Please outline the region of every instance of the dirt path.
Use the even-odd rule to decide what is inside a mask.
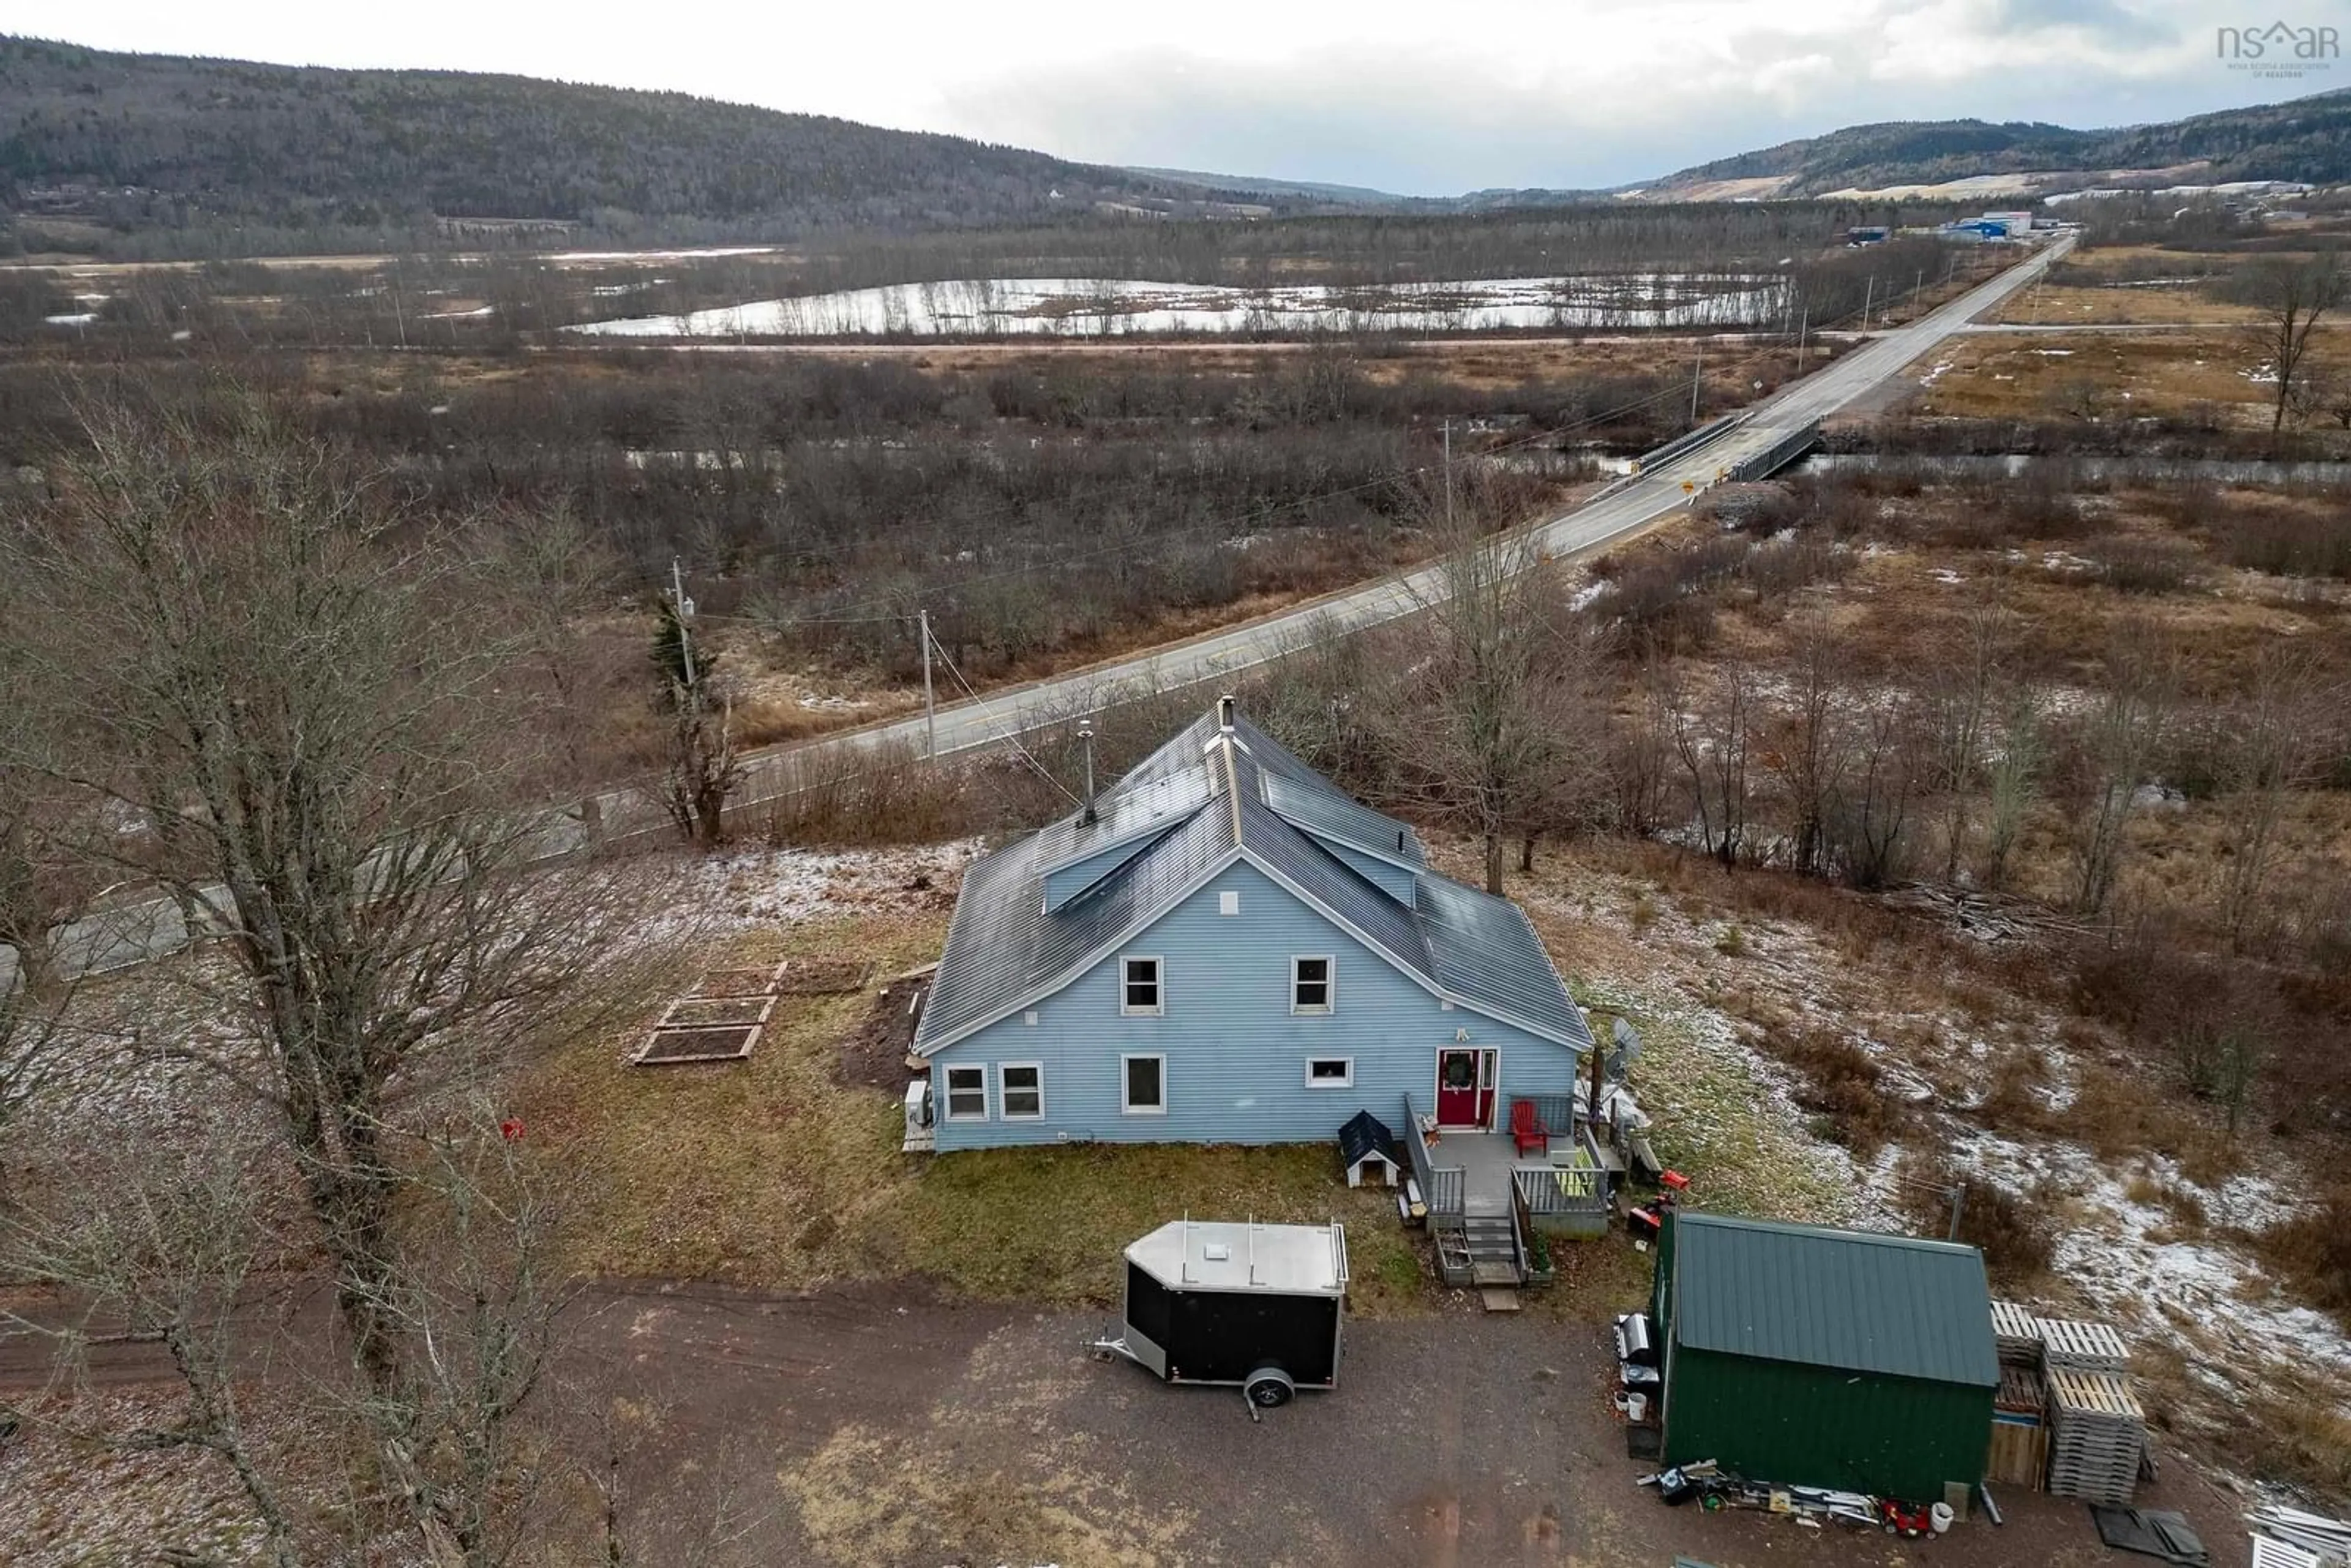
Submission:
[[[637,1413],[624,1460],[630,1495],[660,1508],[664,1524],[638,1526],[664,1556],[725,1535],[716,1561],[884,1567],[908,1562],[1315,1564],[1355,1560],[1446,1568],[1491,1564],[1651,1568],[1681,1553],[1725,1568],[1770,1563],[2044,1568],[2128,1562],[2100,1548],[2079,1503],[2003,1494],[2004,1528],[1972,1521],[1941,1542],[1812,1532],[1785,1519],[1667,1509],[1634,1481],[1647,1467],[1627,1459],[1605,1394],[1611,1371],[1598,1327],[1476,1315],[1351,1325],[1340,1391],[1308,1396],[1253,1425],[1232,1391],[1165,1387],[1134,1366],[1092,1361],[1079,1347],[1102,1324],[1094,1317],[940,1302],[904,1284],[782,1297],[705,1285],[622,1282],[593,1286],[569,1315],[568,1379]],[[2185,1509],[2223,1568],[2247,1562],[2232,1500],[2171,1459],[2141,1506]],[[123,1379],[159,1372],[142,1347],[99,1347],[92,1359]]]

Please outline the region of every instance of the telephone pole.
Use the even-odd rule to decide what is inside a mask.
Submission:
[[[1809,318],[1809,307],[1808,302],[1803,308],[1799,326],[1799,353],[1796,370],[1798,374],[1802,374],[1804,367]]]
[[[678,558],[673,556],[673,601],[678,632],[682,665],[685,687],[690,695],[695,692],[697,677],[687,622],[695,609],[684,594],[682,582],[682,573]]]
[[[1702,365],[1702,349],[1694,363],[1689,421],[1692,427],[1697,424],[1698,417]]]
[[[919,612],[919,630],[922,644],[925,737],[925,760],[935,760],[935,716],[932,665],[932,642],[926,608]]]
[[[1874,301],[1875,278],[1873,274],[1869,278],[1865,294],[1864,309],[1862,313],[1861,329],[1864,334],[1867,332],[1871,307]]]

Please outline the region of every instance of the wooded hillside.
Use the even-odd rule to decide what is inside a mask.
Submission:
[[[0,99],[10,110],[0,141],[0,199],[24,219],[68,218],[112,228],[184,230],[214,225],[401,231],[450,217],[587,224],[604,235],[721,233],[773,237],[849,225],[896,230],[1031,220],[1088,207],[1096,198],[1164,196],[1197,204],[1204,191],[1016,149],[693,98],[475,73],[308,68],[104,51],[20,38],[0,38]]]

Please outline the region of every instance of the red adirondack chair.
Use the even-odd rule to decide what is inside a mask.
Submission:
[[[1549,1129],[1538,1114],[1536,1106],[1531,1101],[1521,1099],[1513,1103],[1510,1127],[1520,1155],[1538,1150],[1548,1155]]]

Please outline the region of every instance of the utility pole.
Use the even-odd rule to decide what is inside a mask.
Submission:
[[[1689,423],[1693,427],[1697,424],[1698,416],[1702,365],[1702,349],[1694,363]]]
[[[1959,1181],[1953,1186],[1949,1192],[1952,1207],[1949,1235],[1949,1239],[1956,1243],[1959,1238],[1961,1220],[1968,1186],[1964,1181]]]
[[[1808,332],[1809,312],[1808,301],[1803,309],[1799,327],[1799,356],[1796,369],[1799,375],[1802,373],[1805,361],[1805,350]]]
[[[690,696],[694,694],[698,683],[687,623],[695,607],[684,593],[680,564],[677,557],[673,556],[673,599],[678,632],[682,664],[685,686]]]
[[[1869,278],[1865,294],[1864,309],[1862,313],[1861,329],[1864,334],[1867,333],[1869,318],[1874,297],[1875,277],[1873,274]]]
[[[935,716],[932,665],[932,642],[926,608],[919,612],[919,632],[922,643],[925,737],[925,760],[935,760]]]

